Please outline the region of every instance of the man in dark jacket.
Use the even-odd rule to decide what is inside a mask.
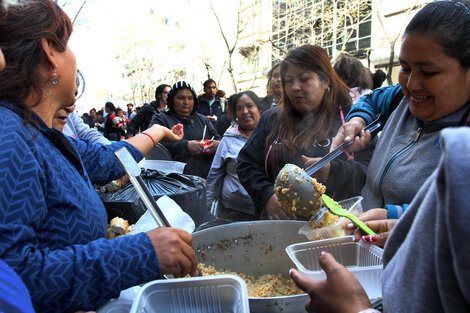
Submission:
[[[136,114],[127,127],[127,136],[133,136],[139,131],[137,130],[143,131],[147,129],[153,116],[161,111],[161,110],[166,108],[166,104],[167,98],[168,93],[171,88],[168,84],[160,84],[156,89],[155,96],[156,100],[151,102],[150,104],[145,104],[138,114]]]
[[[212,79],[208,79],[203,83],[204,89],[204,94],[199,97],[198,100],[199,105],[198,106],[197,112],[205,116],[215,125],[218,118],[222,115],[223,111],[221,106],[221,102],[220,98],[216,96],[217,90],[216,82]]]

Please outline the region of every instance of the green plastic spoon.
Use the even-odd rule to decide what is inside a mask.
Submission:
[[[325,194],[322,194],[322,199],[325,205],[330,211],[332,213],[335,215],[348,218],[349,219],[362,230],[368,235],[375,235],[377,234],[356,217],[356,216],[342,208],[342,207],[331,198]]]

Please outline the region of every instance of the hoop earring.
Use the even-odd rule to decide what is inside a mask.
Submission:
[[[52,82],[53,85],[58,85],[59,81],[57,77],[57,73],[56,69],[53,69],[53,74],[52,72],[53,77]]]

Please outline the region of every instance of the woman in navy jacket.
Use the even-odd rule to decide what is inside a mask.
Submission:
[[[192,237],[186,232],[169,228],[161,228],[144,233],[106,241],[107,218],[105,209],[90,181],[105,183],[125,175],[112,152],[124,147],[139,161],[159,140],[179,141],[183,135],[181,124],[171,129],[155,126],[130,140],[106,146],[67,138],[51,126],[56,111],[74,103],[77,89],[75,57],[67,45],[72,29],[70,20],[54,1],[46,0],[31,0],[22,5],[13,7],[6,11],[0,7],[0,44],[8,66],[0,74],[0,111],[4,121],[0,126],[0,169],[2,180],[0,192],[0,258],[19,274],[29,291],[35,310],[42,312],[55,312],[97,309],[109,299],[118,297],[121,290],[173,273],[179,276],[197,273],[195,254],[191,247]]]

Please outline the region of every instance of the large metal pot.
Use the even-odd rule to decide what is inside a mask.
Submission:
[[[193,247],[196,252],[199,262],[209,265],[214,265],[216,269],[229,269],[236,272],[241,272],[256,276],[266,274],[282,273],[288,279],[288,272],[294,265],[284,250],[290,244],[307,241],[305,237],[298,234],[298,230],[308,222],[298,221],[254,221],[252,222],[241,222],[218,226],[206,229],[193,233]],[[268,313],[272,312],[293,313],[303,312],[308,298],[307,294],[294,296],[262,298],[249,298],[250,312]]]

